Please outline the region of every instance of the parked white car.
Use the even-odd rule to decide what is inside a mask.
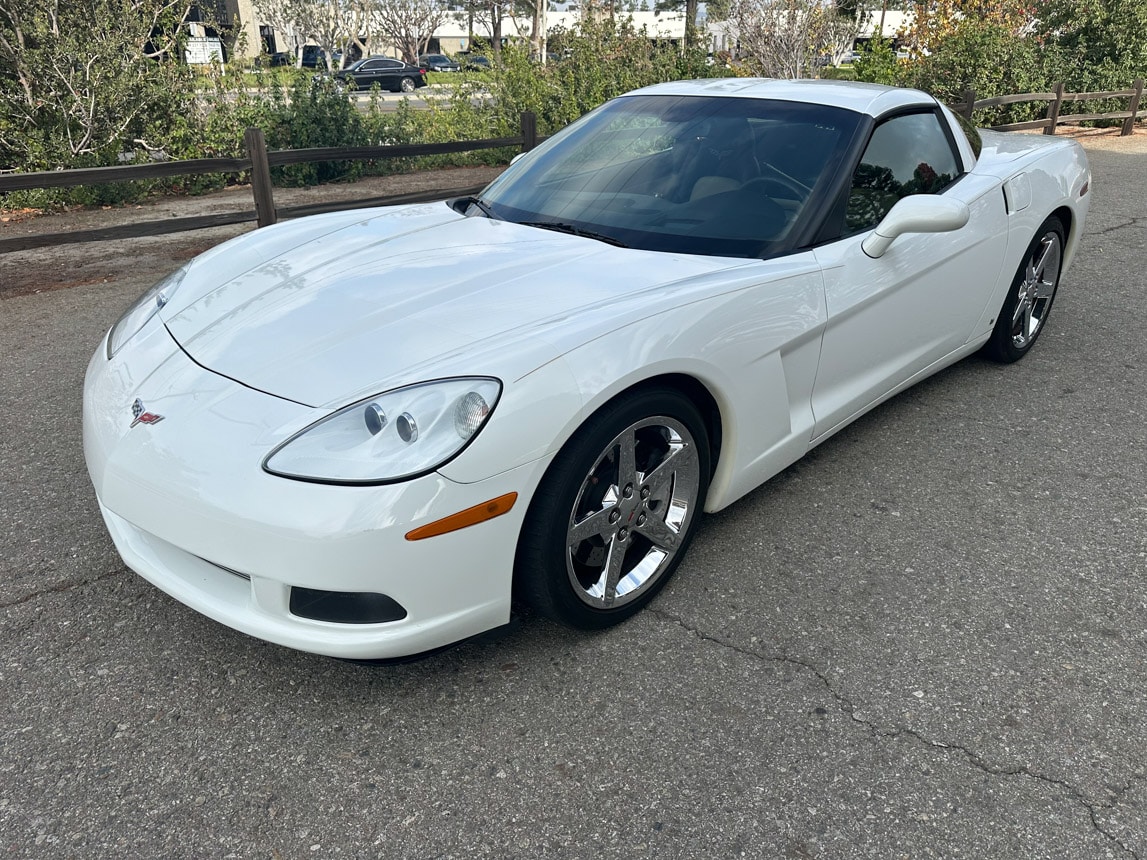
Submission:
[[[1076,254],[1090,200],[1088,163],[1078,145],[1054,137],[966,133],[953,115],[925,93],[859,83],[724,79],[656,85],[610,101],[519,159],[476,198],[308,217],[238,237],[196,258],[145,294],[113,327],[90,362],[84,393],[85,453],[99,503],[114,542],[129,566],[186,605],[248,634],[291,647],[346,658],[395,658],[444,646],[507,623],[515,596],[565,624],[596,629],[624,620],[646,605],[679,564],[702,515],[728,506],[878,403],[976,351],[1004,363],[1024,357],[1046,325],[1059,280]]]

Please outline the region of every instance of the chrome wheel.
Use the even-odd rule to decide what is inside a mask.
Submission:
[[[695,402],[678,389],[660,385],[627,391],[596,411],[562,446],[533,495],[520,535],[515,560],[514,595],[550,618],[578,629],[600,629],[617,624],[641,610],[670,578],[686,552],[701,515],[711,472],[709,425]]]
[[[1035,233],[1012,281],[1010,289],[996,319],[992,333],[982,349],[985,356],[1000,363],[1011,363],[1019,360],[1029,351],[1044,328],[1055,297],[1062,268],[1065,231],[1062,222],[1054,215],[1047,218]]]
[[[570,513],[566,543],[566,570],[575,594],[589,606],[607,610],[639,598],[671,565],[695,512],[701,485],[696,443],[686,426],[673,418],[658,415],[633,423],[615,437],[605,448],[586,477]]]
[[[1058,283],[1062,259],[1062,239],[1056,230],[1048,230],[1041,239],[1025,265],[1023,280],[1019,285],[1017,299],[1012,318],[1012,341],[1015,348],[1022,350],[1027,348],[1038,334],[1050,308]]]
[[[401,78],[400,87],[401,91],[405,93],[412,93],[415,89],[415,85],[414,80],[408,77]]]

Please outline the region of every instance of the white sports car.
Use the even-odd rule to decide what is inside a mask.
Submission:
[[[509,622],[514,597],[580,629],[613,625],[646,605],[679,563],[703,511],[726,508],[876,404],[972,352],[1014,362],[1031,348],[1048,318],[1060,276],[1073,260],[1088,208],[1089,168],[1077,144],[1052,137],[976,133],[924,92],[849,83],[726,79],[658,85],[609,101],[518,160],[478,197],[306,218],[259,230],[209,250],[149,291],[114,325],[88,367],[84,405],[85,454],[104,518],[126,564],[178,600],[226,625],[281,645],[344,658],[395,658],[439,648]]]

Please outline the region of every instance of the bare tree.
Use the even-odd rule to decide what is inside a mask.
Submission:
[[[855,19],[838,13],[834,7],[817,0],[731,0],[724,14],[738,43],[741,56],[760,74],[771,77],[798,78],[812,74],[819,59],[837,56],[855,36],[858,27]]]
[[[340,52],[345,59],[351,45],[357,45],[364,55],[369,53],[372,24],[378,5],[378,0],[256,0],[256,6],[261,22],[270,26],[290,39],[295,53],[297,66],[301,66],[304,45],[310,42],[323,49],[328,70],[333,70],[335,53]]]
[[[416,62],[420,54],[424,53],[431,38],[447,18],[448,12],[444,3],[439,0],[374,0],[373,18],[378,34],[399,50],[404,60],[408,62]]]
[[[296,67],[301,67],[302,57],[302,50],[310,35],[307,31],[307,22],[309,14],[306,8],[310,3],[306,0],[255,0],[255,7],[261,24],[269,26],[289,40],[294,54]]]
[[[171,103],[179,98],[172,80],[186,70],[179,64],[155,61],[178,55],[191,0],[89,0],[81,5],[70,0],[0,0],[0,158],[26,164],[57,167],[77,157],[111,157],[136,144],[147,147],[142,136],[158,111],[175,109]]]

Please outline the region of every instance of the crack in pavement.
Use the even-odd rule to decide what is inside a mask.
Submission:
[[[1091,236],[1099,236],[1106,235],[1110,233],[1129,228],[1147,227],[1147,224],[1140,223],[1143,219],[1137,217],[1129,220],[1129,221],[1098,230],[1093,231],[1089,230],[1086,235]]]
[[[866,719],[858,713],[855,705],[848,697],[836,690],[826,675],[811,663],[782,653],[772,655],[739,646],[693,627],[680,617],[662,609],[646,608],[647,613],[672,622],[694,637],[759,661],[788,664],[809,671],[818,679],[846,715],[854,722],[866,728],[876,737],[894,739],[906,736],[927,747],[954,751],[962,754],[966,761],[977,769],[994,776],[1024,776],[1043,783],[1060,787],[1087,810],[1094,830],[1135,860],[1141,860],[1139,853],[1103,827],[1099,819],[1098,808],[1112,809],[1114,805],[1096,804],[1089,800],[1084,793],[1066,781],[1037,772],[1026,766],[1007,768],[992,764],[970,749],[959,744],[933,740],[908,727],[886,728]],[[1133,777],[1119,794],[1125,793],[1134,781],[1145,777]]]
[[[0,609],[6,609],[18,606],[28,602],[37,597],[67,592],[76,588],[95,583],[113,576],[119,575],[123,571],[113,570],[89,579],[65,581],[27,594],[5,603],[0,603]]]

